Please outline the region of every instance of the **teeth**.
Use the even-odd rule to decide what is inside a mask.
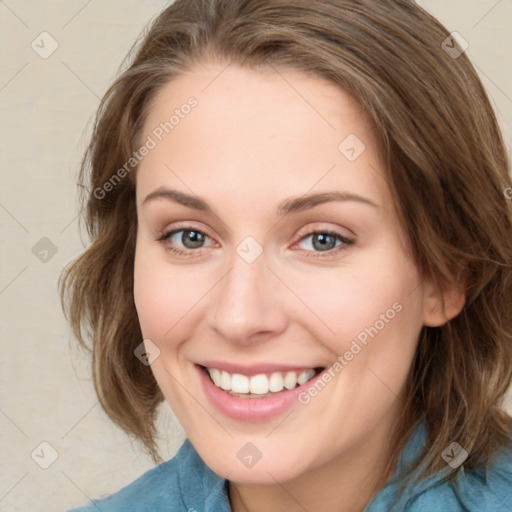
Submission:
[[[231,390],[231,375],[228,373],[224,371],[221,372],[221,377],[220,386],[223,390],[227,390],[225,391]]]
[[[284,386],[283,379],[281,373],[272,373],[270,378],[269,381],[269,391],[274,392],[278,392],[282,391]]]
[[[209,370],[209,373],[213,381],[217,387],[220,387],[221,381],[221,372],[217,369],[213,368]]]
[[[303,385],[305,383],[315,375],[315,371],[312,369],[301,372],[298,376],[297,381],[299,385]]]
[[[284,373],[279,372],[275,372],[269,375],[264,374],[260,374],[249,377],[241,374],[231,374],[225,371],[221,371],[215,368],[206,368],[215,385],[226,391],[229,391],[233,394],[244,394],[265,395],[271,392],[280,392],[285,388],[289,390],[294,389],[298,385],[302,385],[315,376],[316,372],[312,369],[303,370],[299,373],[292,371]]]
[[[250,384],[249,379],[247,376],[239,374],[233,374],[231,377],[231,390],[235,393],[248,393],[250,388]]]
[[[254,394],[264,394],[268,393],[269,389],[269,380],[266,375],[262,374],[258,375],[250,377],[250,392]]]
[[[284,386],[288,389],[292,389],[296,387],[297,380],[297,376],[296,372],[292,371],[287,373],[284,379]]]

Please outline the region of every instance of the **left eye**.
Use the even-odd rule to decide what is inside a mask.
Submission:
[[[336,232],[324,231],[316,231],[318,232],[313,232],[305,236],[301,239],[301,243],[311,238],[310,245],[313,249],[305,249],[321,252],[328,252],[342,245],[349,245],[353,243],[353,241]],[[337,240],[340,243],[336,244]]]

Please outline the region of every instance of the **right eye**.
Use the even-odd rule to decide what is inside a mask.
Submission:
[[[192,255],[192,253],[198,253],[193,255],[195,256],[201,254],[201,250],[204,246],[206,239],[210,239],[210,237],[201,231],[190,227],[182,227],[178,229],[174,229],[163,234],[158,240],[160,242],[165,246],[165,248],[173,253],[181,256]]]

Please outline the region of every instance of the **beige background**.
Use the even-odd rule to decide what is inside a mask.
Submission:
[[[3,251],[0,268],[1,348],[0,430],[2,469],[0,476],[0,511],[62,511],[105,493],[113,492],[134,479],[152,466],[150,459],[122,433],[109,423],[98,404],[90,381],[87,361],[77,354],[61,311],[57,293],[57,279],[64,265],[79,254],[83,248],[78,232],[76,190],[77,171],[99,100],[114,77],[125,54],[146,23],[168,3],[161,0],[0,1],[0,221]],[[497,110],[509,147],[512,134],[512,2],[508,0],[421,0],[421,4],[441,20],[449,30],[459,32],[469,44],[467,52],[475,64]],[[160,420],[162,428],[162,455],[167,458],[173,455],[185,437],[168,408],[164,406]],[[57,50],[45,60],[30,47],[33,40],[43,50],[39,33],[47,31],[58,44]],[[37,465],[51,462],[52,453],[56,459],[46,470]],[[45,39],[45,50],[51,49],[51,39]],[[506,408],[512,412],[512,399]]]

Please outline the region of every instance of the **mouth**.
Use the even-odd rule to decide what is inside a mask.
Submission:
[[[259,399],[276,396],[284,392],[292,390],[305,384],[321,373],[325,368],[321,367],[309,368],[298,368],[293,370],[275,371],[268,373],[260,373],[253,375],[247,375],[240,373],[233,373],[213,367],[197,365],[207,376],[210,381],[219,389],[234,397],[245,399]]]

